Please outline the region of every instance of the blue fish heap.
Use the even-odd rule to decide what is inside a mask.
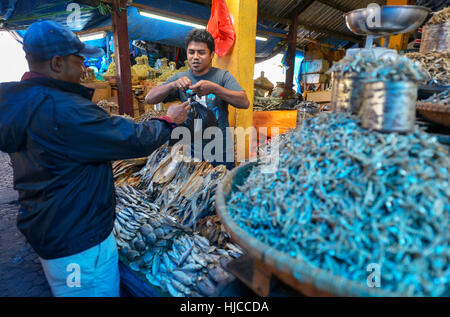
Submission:
[[[301,128],[291,130],[279,144],[279,168],[274,172],[266,172],[261,164],[253,169],[243,185],[235,186],[229,198],[228,211],[233,220],[251,236],[274,248],[299,260],[314,268],[319,268],[336,276],[365,285],[369,274],[367,268],[372,262],[380,265],[381,289],[389,293],[410,296],[449,296],[450,222],[449,149],[438,143],[436,139],[417,127],[413,133],[406,135],[392,133],[386,134],[361,129],[357,118],[346,114],[323,114],[317,117],[306,120]]]

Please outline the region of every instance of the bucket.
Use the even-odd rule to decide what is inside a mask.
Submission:
[[[380,81],[378,82],[369,82],[364,84],[363,89],[363,100],[361,112],[361,123],[363,128],[373,130],[384,132],[409,132],[414,128],[415,119],[417,96],[417,83],[408,81],[388,82]]]
[[[346,112],[350,113],[355,114],[359,113],[362,103],[363,82],[364,78],[355,76],[349,77],[340,77],[336,76],[336,86],[332,89],[336,89],[332,94],[336,100],[332,104],[332,112]]]

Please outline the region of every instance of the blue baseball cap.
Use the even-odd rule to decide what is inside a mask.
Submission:
[[[23,48],[27,56],[29,56],[34,60],[40,61],[49,60],[55,56],[78,55],[86,57],[100,57],[104,55],[104,50],[84,43],[68,28],[59,23],[52,21],[39,21],[30,25],[23,38]]]

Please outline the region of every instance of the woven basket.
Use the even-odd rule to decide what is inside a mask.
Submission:
[[[439,104],[417,102],[417,110],[423,117],[432,122],[438,124],[445,126],[450,128],[450,104],[445,105]]]
[[[237,185],[242,185],[256,163],[247,163],[232,170],[219,185],[216,194],[216,207],[217,213],[221,219],[222,223],[235,241],[246,250],[248,254],[262,262],[270,268],[271,272],[281,280],[290,285],[303,294],[309,296],[403,296],[400,294],[387,291],[380,288],[369,288],[364,281],[359,282],[351,281],[340,276],[337,276],[328,271],[314,267],[300,260],[294,258],[254,238],[236,224],[228,213],[228,208],[226,202],[229,201],[232,189]]]

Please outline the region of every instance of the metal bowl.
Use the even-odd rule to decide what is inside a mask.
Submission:
[[[344,14],[347,26],[353,33],[360,35],[375,35],[379,36],[394,35],[413,31],[423,23],[431,11],[429,8],[421,6],[406,5],[404,6],[384,6],[380,7],[381,11],[380,18],[380,25],[378,26],[371,27],[366,23],[373,13],[374,8],[364,8],[355,10]]]

